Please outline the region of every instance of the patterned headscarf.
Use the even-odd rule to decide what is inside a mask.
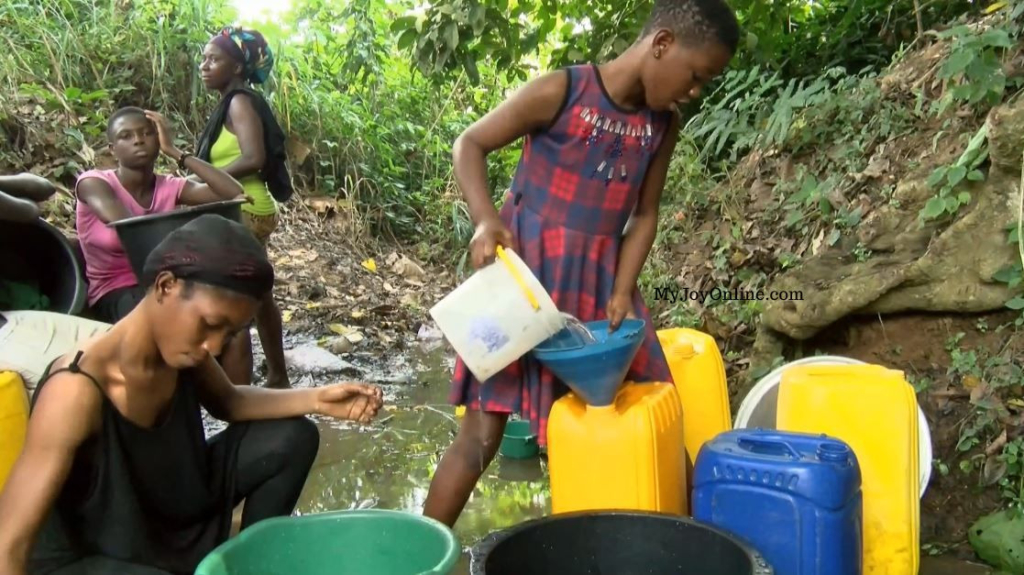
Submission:
[[[243,76],[249,83],[262,84],[267,80],[274,64],[274,59],[272,51],[262,35],[259,31],[230,27],[226,27],[214,36],[210,41],[226,52],[239,63],[244,66]]]

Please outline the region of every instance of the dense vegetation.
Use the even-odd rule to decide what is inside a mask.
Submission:
[[[307,189],[342,199],[342,208],[354,208],[369,231],[402,240],[429,238],[440,256],[462,247],[471,231],[450,177],[450,143],[479,114],[499,102],[507,90],[544,68],[614,55],[632,43],[649,7],[650,1],[604,2],[497,1],[456,0],[434,4],[424,11],[412,2],[371,0],[295,0],[276,22],[248,22],[261,28],[278,52],[277,72],[266,90],[294,141],[292,159],[302,165],[295,171]],[[0,163],[7,169],[29,167],[66,182],[104,148],[100,130],[105,116],[116,106],[134,104],[160,109],[178,120],[179,134],[187,143],[199,128],[213,101],[199,82],[195,68],[202,45],[218,26],[239,20],[229,0],[18,0],[0,5],[0,127],[8,143],[0,153]],[[973,2],[928,2],[917,12],[913,0],[828,2],[742,0],[735,3],[748,35],[726,88],[708,103],[720,105],[739,93],[751,104],[766,103],[790,81],[840,66],[851,72],[888,63],[890,56],[918,34],[917,15],[925,28],[977,8]],[[736,155],[752,136],[736,127],[722,127],[713,135],[711,160]],[[495,189],[506,185],[516,154],[510,149],[492,164]],[[775,83],[751,94],[737,80],[739,73],[770,74]],[[747,127],[757,132],[761,127],[750,116]]]

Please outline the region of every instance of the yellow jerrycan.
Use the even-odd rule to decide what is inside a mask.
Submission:
[[[684,434],[687,456],[692,469],[701,446],[718,435],[731,429],[731,415],[724,363],[714,338],[708,334],[696,330],[684,328],[660,329],[657,334],[671,371],[683,409],[684,417]]]
[[[641,383],[626,382],[610,406],[589,406],[572,392],[555,402],[548,418],[548,459],[553,513],[595,510],[622,509],[659,512],[682,515],[687,508],[686,477],[682,410],[675,386],[667,383]]]
[[[919,542],[920,516],[919,495],[918,408],[913,388],[905,379],[903,372],[869,364],[843,365],[809,365],[791,366],[782,373],[777,406],[777,426],[779,430],[824,434],[843,440],[854,450],[861,469],[863,504],[863,575],[917,575],[920,561]]]
[[[8,371],[0,372],[0,439],[0,491],[2,491],[9,475],[23,447],[27,430],[29,407],[28,399],[22,378],[16,372]]]

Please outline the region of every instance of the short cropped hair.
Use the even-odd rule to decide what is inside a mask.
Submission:
[[[107,133],[108,141],[113,142],[114,138],[113,128],[115,123],[121,118],[129,116],[139,116],[146,119],[145,111],[139,107],[129,106],[127,107],[123,107],[114,112],[110,117],[107,124]]]
[[[702,44],[712,41],[720,43],[732,53],[736,51],[740,34],[739,25],[734,13],[724,0],[656,0],[641,35],[646,36],[662,28],[670,29],[682,42],[690,44]]]

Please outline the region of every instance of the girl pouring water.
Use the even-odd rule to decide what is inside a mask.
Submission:
[[[699,97],[702,87],[725,68],[735,51],[739,33],[735,16],[723,0],[657,0],[638,41],[622,55],[606,64],[574,66],[534,79],[465,131],[453,144],[454,173],[477,229],[469,247],[475,268],[493,261],[497,245],[513,248],[544,286],[559,309],[585,322],[608,319],[613,330],[627,317],[639,317],[646,321],[645,339],[626,376],[630,381],[673,381],[648,311],[635,284],[655,238],[661,194],[678,131],[677,107]],[[455,523],[480,476],[495,456],[509,414],[518,413],[528,419],[541,447],[546,446],[547,417],[552,405],[568,389],[528,355],[481,384],[458,359],[449,400],[467,408],[458,435],[439,463],[425,505],[424,514],[450,526]],[[510,191],[500,211],[496,211],[487,193],[486,156],[524,136],[524,149]],[[632,213],[629,234],[622,234]]]

